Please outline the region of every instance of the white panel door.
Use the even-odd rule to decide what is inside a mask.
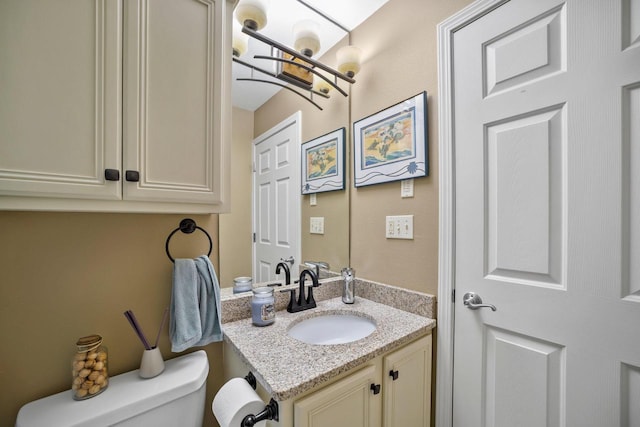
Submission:
[[[640,266],[640,46],[640,0],[512,0],[456,32],[453,39],[454,76],[455,228],[455,309],[453,425],[457,427],[640,426]],[[463,295],[473,291],[498,311],[486,307],[473,310],[463,304]]]
[[[263,282],[275,279],[275,268],[279,261],[291,259],[298,263],[301,251],[300,234],[300,166],[300,114],[296,113],[254,140],[253,156],[254,160],[253,207],[254,240],[253,275],[254,282]]]
[[[106,181],[105,169],[121,170],[121,112],[120,108],[121,66],[122,2],[101,0],[41,1],[3,0],[0,4],[0,196],[36,196],[40,197],[119,200],[121,196],[121,181]],[[6,200],[0,198],[0,206],[4,208]]]

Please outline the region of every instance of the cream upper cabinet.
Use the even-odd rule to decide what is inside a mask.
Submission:
[[[227,211],[229,198],[230,88],[231,59],[230,44],[232,2],[228,0],[28,0],[4,0],[0,4],[0,95],[0,209],[207,213]]]
[[[0,7],[0,196],[34,196],[116,200],[121,198],[121,186],[104,182],[105,168],[121,169],[121,20],[121,9],[118,2],[80,1],[2,0]],[[8,199],[1,197],[0,206],[7,207]]]

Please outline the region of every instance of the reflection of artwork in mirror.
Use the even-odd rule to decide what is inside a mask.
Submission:
[[[354,123],[354,181],[356,187],[425,176],[428,176],[427,142],[426,91],[415,96]]]
[[[308,194],[338,190],[344,189],[344,150],[345,128],[341,128],[302,144],[302,194]]]

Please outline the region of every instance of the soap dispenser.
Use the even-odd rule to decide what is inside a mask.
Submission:
[[[343,288],[343,292],[342,299],[343,303],[348,304],[353,304],[355,300],[355,269],[348,267],[342,269],[341,272],[344,281]]]

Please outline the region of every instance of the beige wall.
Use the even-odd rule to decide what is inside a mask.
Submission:
[[[233,108],[233,119],[231,157],[231,212],[219,215],[220,263],[220,283],[222,287],[228,287],[233,285],[233,277],[252,276],[252,213],[252,148],[254,116],[252,112],[237,108]]]
[[[176,215],[20,212],[0,212],[0,397],[0,426],[13,426],[19,409],[25,403],[47,395],[70,389],[70,360],[79,337],[95,333],[101,334],[109,351],[110,376],[138,368],[143,348],[123,314],[126,309],[133,310],[149,338],[154,339],[165,307],[169,305],[172,279],[172,265],[165,252],[166,238],[184,216]],[[208,250],[207,238],[199,232],[189,235],[177,232],[171,240],[170,251],[173,257],[194,257]],[[213,395],[220,387],[222,378],[215,373],[221,372],[221,343],[207,345],[211,373],[207,383],[207,401],[211,402]],[[190,216],[217,241],[218,218],[215,214]],[[162,353],[167,360],[178,355],[171,352],[167,324],[159,341]],[[215,425],[210,410],[205,410],[206,425]],[[215,245],[211,256],[214,266],[218,266],[218,253]]]
[[[352,88],[352,120],[356,121],[423,91],[427,91],[429,177],[415,179],[414,198],[400,198],[400,182],[395,182],[352,189],[351,198],[351,263],[359,276],[437,295],[438,211],[437,88],[437,51],[436,24],[471,2],[467,0],[446,1],[428,0],[392,0],[352,33],[352,42],[363,50],[362,70],[357,76],[358,81]],[[414,214],[414,240],[387,240],[384,233],[386,215]]]

